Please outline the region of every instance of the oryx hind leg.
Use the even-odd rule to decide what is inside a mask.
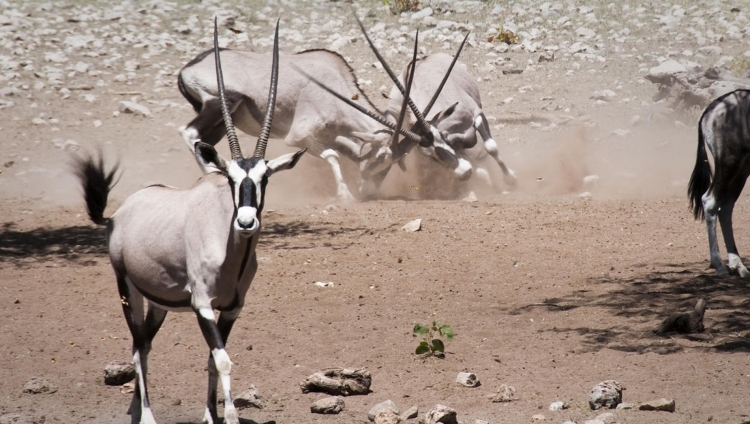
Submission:
[[[500,155],[496,141],[492,138],[487,120],[484,114],[480,113],[474,118],[474,125],[483,141],[484,147],[488,153],[497,163],[500,167],[504,175],[504,182],[514,188],[517,184],[517,178],[516,173],[505,164]]]
[[[131,424],[156,424],[150,405],[147,384],[148,356],[151,349],[151,342],[161,326],[166,316],[166,311],[150,304],[147,314],[144,321],[144,305],[143,296],[133,287],[128,283],[126,278],[121,272],[117,272],[118,289],[125,318],[131,333],[133,341],[133,361],[136,373],[136,381],[135,388],[128,412],[131,416]]]
[[[728,271],[722,262],[719,250],[716,229],[716,219],[719,206],[716,201],[713,190],[709,189],[702,197],[702,200],[707,230],[709,244],[710,262],[710,267],[716,270],[719,276],[727,275]]]
[[[750,273],[742,262],[737,249],[733,233],[732,219],[732,215],[735,204],[744,186],[746,176],[742,176],[734,180],[726,192],[726,201],[722,202],[718,210],[718,216],[728,256],[728,267],[730,271],[736,272],[742,277],[747,277]]]
[[[216,377],[220,378],[224,394],[224,424],[239,424],[239,416],[232,400],[230,376],[232,363],[226,351],[223,332],[228,336],[229,332],[236,316],[231,317],[231,315],[224,320],[220,319],[221,325],[217,324],[212,307],[195,308],[200,328],[210,349],[209,367],[209,395],[207,407],[202,423],[218,424],[218,417],[216,403]]]

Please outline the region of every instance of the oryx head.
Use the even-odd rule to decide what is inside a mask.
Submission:
[[[414,146],[418,146],[421,153],[453,171],[459,180],[465,180],[470,177],[472,170],[470,163],[465,159],[457,157],[454,149],[448,142],[446,133],[439,130],[437,126],[440,121],[449,117],[455,110],[457,103],[436,114],[429,122],[425,119],[437,99],[451,72],[464,46],[469,34],[463,40],[453,60],[436,91],[423,111],[420,111],[409,97],[409,88],[405,89],[369,37],[361,21],[357,18],[360,28],[374,53],[404,98],[399,123],[403,121],[404,111],[404,105],[408,105],[417,120],[403,140],[399,143],[395,136],[391,144],[392,160],[400,161]],[[409,74],[413,76],[416,59],[418,35],[417,30],[414,53],[410,69],[406,78],[411,81]]]
[[[264,158],[270,132],[275,105],[278,76],[278,20],[275,32],[271,81],[266,113],[253,156],[245,158],[242,154],[231,116],[227,106],[218,45],[218,31],[215,17],[214,28],[214,50],[216,65],[217,83],[232,159],[228,161],[221,157],[210,144],[199,142],[195,143],[195,155],[200,164],[208,170],[216,170],[226,175],[231,189],[235,210],[232,226],[235,231],[242,236],[248,237],[256,233],[260,228],[260,215],[263,207],[265,190],[269,176],[278,171],[293,168],[306,149],[283,155],[267,162]]]

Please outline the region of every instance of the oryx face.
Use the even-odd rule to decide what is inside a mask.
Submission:
[[[231,188],[236,211],[233,223],[234,230],[242,236],[249,237],[256,233],[260,227],[259,217],[263,207],[264,194],[268,179],[268,168],[265,160],[257,157],[237,158],[228,162],[227,174]]]
[[[458,158],[455,151],[447,141],[446,134],[438,129],[435,125],[430,125],[430,132],[422,136],[422,138],[418,143],[419,149],[422,154],[434,160],[449,169],[452,169],[457,178],[462,181],[466,180],[472,175],[472,166],[466,159]]]

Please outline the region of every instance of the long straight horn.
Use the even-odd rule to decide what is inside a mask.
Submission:
[[[381,116],[372,112],[361,105],[353,101],[349,98],[337,92],[319,80],[309,74],[291,62],[290,66],[313,82],[317,85],[347,104],[384,126],[392,130],[399,133],[416,142],[422,139],[420,136],[413,132],[403,129],[396,131],[396,126]]]
[[[391,145],[397,145],[399,133],[405,116],[412,84],[414,78],[418,46],[418,38],[419,32],[417,29],[414,46],[413,58],[410,65],[410,68],[406,76],[406,82],[407,86],[403,95],[404,99],[398,118],[395,130],[391,140]]]
[[[426,117],[436,101],[448,78],[463,48],[469,36],[470,32],[467,32],[465,37],[458,49],[444,77],[430,101],[426,107],[423,112]]]
[[[242,154],[230,113],[227,106],[223,77],[220,58],[220,54],[218,40],[217,17],[215,15],[214,22],[214,49],[216,69],[218,87],[222,113],[225,124],[230,149],[233,159],[242,157]]]
[[[365,38],[381,64],[387,73],[406,100],[410,108],[414,114],[418,122],[423,128],[424,130],[428,130],[429,126],[426,122],[423,115],[409,97],[405,95],[405,90],[403,86],[399,81],[398,78],[387,63],[384,58],[371,40],[361,21],[356,17],[357,22]],[[417,36],[418,38],[418,31]]]
[[[270,84],[266,115],[264,119],[253,157],[264,158],[267,145],[270,134],[275,106],[278,79],[279,57],[278,39],[279,29],[279,18],[277,21],[274,37],[273,57],[271,83]]]

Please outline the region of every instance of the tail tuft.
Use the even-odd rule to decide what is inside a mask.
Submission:
[[[690,207],[696,220],[702,220],[706,217],[703,207],[702,197],[708,190],[711,184],[712,178],[712,173],[708,161],[703,132],[702,117],[698,129],[699,136],[697,152],[696,163],[688,185],[688,196],[690,203]]]
[[[115,164],[108,173],[105,169],[103,155],[100,149],[97,155],[87,155],[87,157],[75,157],[73,165],[73,171],[79,180],[84,192],[84,197],[89,218],[95,223],[101,225],[106,225],[108,221],[103,215],[107,205],[108,197],[110,191],[116,184],[119,179],[115,179],[119,166],[119,162]]]

